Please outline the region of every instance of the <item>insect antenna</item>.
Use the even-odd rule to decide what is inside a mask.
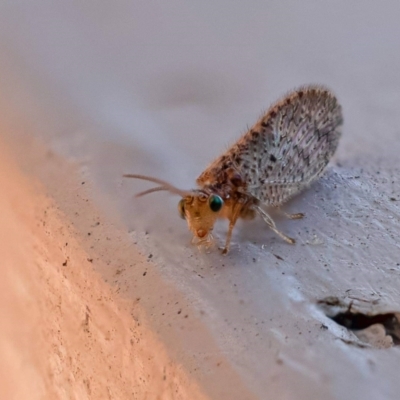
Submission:
[[[127,178],[131,178],[149,181],[160,185],[162,185],[139,193],[135,196],[138,197],[142,196],[158,191],[168,191],[172,193],[177,194],[183,197],[191,194],[192,192],[179,189],[167,182],[157,178],[142,175],[132,174],[124,174],[123,177]]]
[[[154,192],[161,191],[168,191],[169,189],[163,186],[159,186],[159,187],[152,188],[138,193],[134,196],[136,197],[140,197]]]

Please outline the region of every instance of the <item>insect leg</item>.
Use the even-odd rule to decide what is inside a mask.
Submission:
[[[233,229],[240,214],[241,208],[242,210],[242,205],[238,204],[234,210],[230,218],[229,223],[229,227],[227,235],[226,240],[225,246],[222,252],[222,254],[226,255],[227,254],[229,250],[232,233]]]
[[[263,210],[259,207],[258,206],[254,206],[254,208],[260,215],[264,220],[270,228],[272,230],[279,236],[287,242],[291,244],[295,244],[295,239],[289,237],[284,234],[277,229],[275,223],[269,215]]]
[[[280,210],[278,211],[283,214],[286,218],[294,220],[297,219],[302,219],[304,217],[304,213],[298,213],[290,214]]]

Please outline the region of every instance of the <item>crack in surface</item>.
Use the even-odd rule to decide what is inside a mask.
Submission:
[[[400,312],[391,312],[379,313],[373,311],[374,302],[371,302],[371,312],[363,312],[353,308],[353,301],[348,304],[336,297],[329,297],[318,301],[318,304],[324,311],[326,315],[338,324],[352,331],[361,331],[379,323],[384,328],[385,334],[391,337],[393,341],[393,345],[400,345]]]

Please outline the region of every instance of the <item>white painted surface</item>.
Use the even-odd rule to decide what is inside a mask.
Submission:
[[[400,90],[399,1],[336,1],[332,2],[302,1],[199,2],[169,1],[132,2],[120,0],[111,2],[8,1],[0,4],[0,117],[11,126],[45,139],[51,148],[82,164],[82,173],[94,180],[98,188],[99,204],[116,209],[142,251],[151,253],[159,272],[178,292],[183,293],[190,307],[204,311],[203,320],[226,358],[257,398],[318,399],[398,399],[400,395],[400,353],[398,348],[383,350],[356,348],[337,338],[356,338],[324,316],[314,303],[325,296],[353,296],[369,300],[380,299],[379,307],[386,310],[400,310],[399,187]],[[266,107],[289,89],[305,83],[324,83],[335,91],[343,106],[345,119],[344,132],[334,166],[318,183],[290,203],[288,210],[307,213],[304,221],[277,221],[281,230],[299,241],[294,247],[282,242],[259,221],[240,224],[234,235],[231,253],[224,258],[217,251],[205,255],[189,245],[189,233],[176,212],[177,199],[161,193],[132,202],[131,194],[148,186],[134,181],[121,182],[121,173],[132,172],[158,176],[184,188],[193,186],[195,179],[208,162],[252,124]],[[150,293],[145,281],[134,289],[146,295],[148,304],[162,312],[160,293]],[[152,313],[161,334],[167,325],[156,312]],[[226,226],[219,226],[217,237],[223,240]],[[208,356],[195,349],[197,361]],[[187,350],[193,344],[187,336]]]

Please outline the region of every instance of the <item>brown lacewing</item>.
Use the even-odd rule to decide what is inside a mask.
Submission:
[[[136,195],[141,196],[158,191],[168,191],[181,197],[178,207],[181,217],[186,219],[189,228],[193,235],[192,243],[208,247],[213,242],[212,231],[217,218],[228,218],[229,226],[223,253],[229,252],[232,231],[238,218],[252,219],[258,214],[274,232],[287,242],[292,244],[296,241],[280,232],[264,207],[279,207],[295,195],[307,187],[321,175],[338,146],[343,120],[341,107],[333,93],[323,86],[310,85],[291,92],[270,107],[254,126],[226,151],[209,165],[196,181],[198,189],[182,190],[160,179],[136,174],[127,174],[123,177],[140,179],[152,182],[159,185]],[[303,218],[303,213],[287,215],[291,219]]]

